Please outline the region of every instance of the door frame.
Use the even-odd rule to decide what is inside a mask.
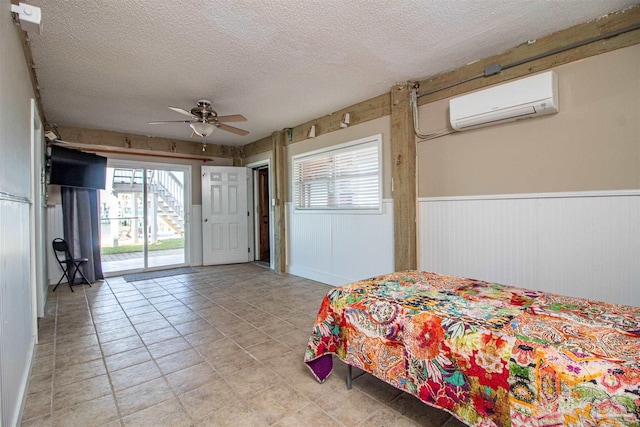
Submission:
[[[266,159],[247,164],[246,167],[251,170],[252,177],[251,181],[253,187],[249,196],[250,204],[250,211],[253,217],[250,228],[250,233],[253,237],[250,242],[254,262],[259,256],[257,249],[259,246],[259,223],[258,225],[259,217],[257,214],[258,204],[258,196],[255,189],[258,188],[257,181],[257,169],[268,168],[269,187],[268,188],[270,204],[269,215],[269,236],[270,258],[270,269],[275,269],[274,260],[274,249],[273,245],[274,239],[273,214],[273,172],[270,159]]]
[[[31,130],[30,134],[31,144],[31,154],[30,171],[31,175],[30,236],[31,254],[32,260],[30,264],[33,320],[33,331],[37,341],[37,319],[44,316],[44,306],[46,302],[48,283],[46,277],[46,212],[46,191],[44,177],[45,155],[43,143],[44,139],[44,132],[43,125],[35,99],[31,97]]]
[[[118,276],[131,273],[146,271],[153,271],[167,269],[167,267],[185,267],[190,265],[191,253],[192,226],[191,221],[192,197],[192,165],[140,161],[138,160],[124,160],[112,158],[107,158],[107,167],[116,168],[121,167],[125,168],[144,169],[179,170],[185,173],[184,182],[185,237],[184,250],[184,263],[175,265],[132,269],[128,270],[124,270],[112,273],[105,273],[105,277],[109,277]],[[146,242],[146,233],[144,233],[145,237],[144,241]],[[146,215],[146,207],[145,209],[145,217]]]

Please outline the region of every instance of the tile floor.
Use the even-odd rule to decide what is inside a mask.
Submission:
[[[290,275],[280,275],[255,264],[239,265],[198,268],[198,273],[129,283],[120,278],[110,278],[91,287],[77,286],[72,294],[66,284],[47,296],[46,315],[40,322],[40,335],[23,418],[23,426],[336,426],[463,426],[457,420],[368,375],[357,378],[351,391],[345,387],[346,366],[336,360],[334,374],[323,384],[318,384],[302,361],[310,331],[322,298],[329,289],[326,285]]]

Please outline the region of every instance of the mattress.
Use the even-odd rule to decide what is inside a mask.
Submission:
[[[431,405],[447,411],[469,426],[640,425],[640,308],[575,298],[471,279],[407,270],[331,289],[323,300],[303,359],[320,382],[332,372],[333,355],[347,364],[361,369]]]

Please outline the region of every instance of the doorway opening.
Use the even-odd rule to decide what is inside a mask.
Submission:
[[[258,264],[269,268],[273,268],[272,261],[272,250],[271,246],[272,236],[272,226],[270,184],[270,174],[269,161],[265,161],[247,165],[252,170],[253,180],[253,221],[253,231],[254,261]]]
[[[159,164],[146,164],[138,162],[108,161],[106,189],[99,192],[100,201],[101,237],[101,254],[103,271],[105,275],[121,274],[125,272],[157,270],[163,268],[185,266],[188,262],[188,240],[189,236],[187,216],[190,191],[190,167]]]
[[[256,197],[257,201],[256,212],[256,260],[270,265],[271,258],[270,255],[270,218],[269,195],[269,171],[268,167],[263,167],[255,170],[256,176]]]

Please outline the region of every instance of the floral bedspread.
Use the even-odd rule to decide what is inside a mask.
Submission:
[[[323,300],[304,359],[318,380],[323,381],[332,371],[332,353],[348,364],[364,370],[433,406],[446,410],[470,426],[640,426],[640,308],[568,297],[486,282],[425,272],[410,271],[391,274],[332,289]]]

